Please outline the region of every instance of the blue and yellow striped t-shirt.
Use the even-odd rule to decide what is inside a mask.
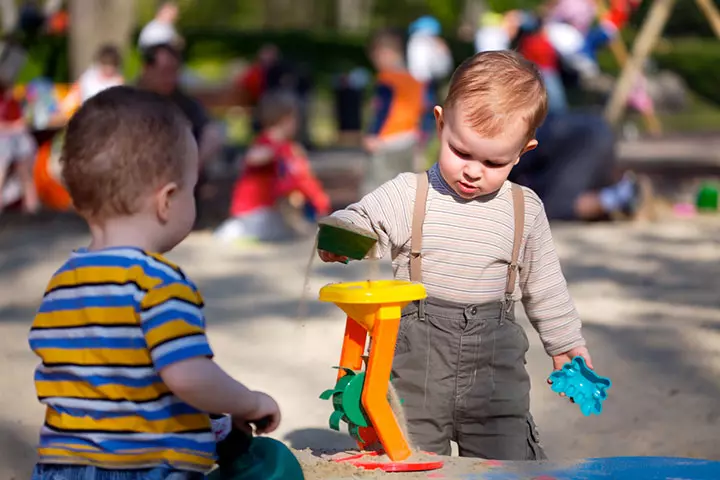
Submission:
[[[179,268],[160,256],[132,248],[110,248],[96,251],[77,250],[55,274],[49,283],[29,336],[30,347],[42,360],[35,373],[37,396],[47,407],[45,423],[41,431],[38,452],[41,463],[93,465],[110,469],[150,467],[168,465],[178,469],[205,472],[214,465],[215,441],[208,415],[185,403],[171,392],[159,376],[160,371],[171,364],[195,357],[213,356],[205,334],[202,298],[196,287]]]

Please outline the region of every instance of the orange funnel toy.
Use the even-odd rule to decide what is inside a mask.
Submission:
[[[413,453],[388,400],[388,389],[402,308],[409,303],[426,297],[426,291],[421,283],[393,280],[382,280],[333,284],[322,287],[319,297],[321,301],[334,303],[348,315],[340,359],[339,371],[335,388],[324,392],[321,398],[333,401],[334,411],[330,419],[331,428],[338,430],[341,421],[347,423],[350,434],[357,440],[359,447],[363,450],[370,445],[379,442],[391,461],[385,464],[374,462],[362,462],[363,454],[337,461],[348,461],[360,467],[382,469],[387,471],[430,470],[443,467],[441,461],[410,464],[404,463]],[[362,371],[364,353],[369,334],[372,340],[372,347],[369,352],[366,371]],[[366,454],[377,456],[376,452]]]

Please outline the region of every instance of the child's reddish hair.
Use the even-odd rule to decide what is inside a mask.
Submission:
[[[466,121],[482,135],[496,136],[508,127],[510,121],[515,121],[520,114],[527,123],[528,129],[528,140],[533,138],[537,129],[543,122],[547,114],[548,106],[547,93],[540,73],[536,66],[516,52],[510,51],[490,51],[476,54],[463,62],[455,71],[450,82],[449,91],[444,104],[444,108],[462,107],[466,116]]]

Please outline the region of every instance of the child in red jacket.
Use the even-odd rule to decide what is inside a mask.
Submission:
[[[234,240],[243,239],[267,241],[284,239],[297,233],[299,216],[309,223],[329,212],[329,200],[322,187],[313,174],[305,153],[294,140],[297,129],[297,112],[295,104],[291,97],[281,94],[264,97],[259,106],[259,118],[263,129],[256,138],[245,156],[243,169],[234,187],[230,208],[230,218],[219,227],[214,235],[223,240]]]

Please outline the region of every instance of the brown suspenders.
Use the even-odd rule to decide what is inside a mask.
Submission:
[[[411,232],[410,276],[411,281],[416,282],[422,282],[422,264],[421,253],[422,245],[423,225],[426,213],[426,206],[429,189],[429,181],[427,172],[421,172],[417,174],[417,182],[416,195],[413,214]]]
[[[415,202],[412,221],[411,238],[410,271],[410,280],[416,282],[422,282],[422,245],[423,225],[426,213],[427,198],[429,190],[429,181],[427,172],[417,173],[417,185]],[[524,195],[521,186],[512,183],[514,226],[514,235],[511,262],[508,267],[508,274],[505,292],[507,298],[513,295],[518,272],[518,261],[524,228],[525,210]]]

